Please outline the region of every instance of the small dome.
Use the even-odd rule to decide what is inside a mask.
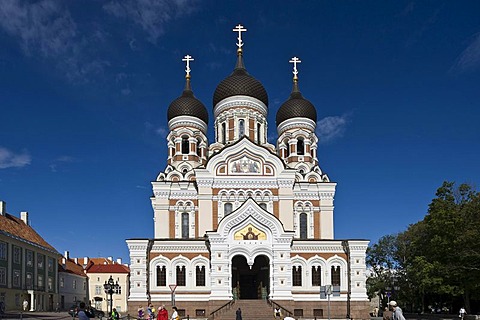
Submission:
[[[313,104],[309,101],[304,98],[298,89],[298,84],[295,80],[292,92],[288,100],[282,104],[277,112],[276,119],[276,126],[280,125],[284,121],[288,119],[299,117],[307,118],[313,120],[315,123],[317,120],[317,115],[316,110]]]
[[[170,105],[167,112],[168,121],[178,116],[192,116],[200,119],[208,125],[208,113],[206,108],[201,101],[194,97],[193,92],[190,87],[190,82],[188,78],[187,79],[186,86],[181,96],[174,100]]]
[[[241,95],[253,97],[263,102],[268,107],[268,96],[266,91],[262,84],[247,72],[243,64],[242,55],[239,53],[236,67],[232,74],[219,83],[215,91],[213,99],[213,104],[214,108],[221,100],[232,96]]]

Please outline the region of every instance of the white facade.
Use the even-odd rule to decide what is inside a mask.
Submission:
[[[129,305],[136,306],[152,303],[168,303],[172,298],[170,285],[175,285],[175,302],[187,303],[191,314],[194,308],[214,309],[232,299],[266,299],[312,315],[319,305],[326,308],[327,299],[320,299],[320,286],[331,285],[339,288],[339,294],[331,298],[340,310],[348,300],[355,305],[352,314],[356,319],[368,314],[368,300],[366,291],[365,258],[368,240],[335,240],[334,235],[334,200],[336,185],[320,168],[317,156],[318,139],[315,134],[316,112],[312,104],[303,98],[298,90],[298,79],[295,73],[293,90],[290,98],[277,112],[277,129],[279,137],[275,146],[267,142],[267,127],[268,99],[262,85],[247,73],[243,65],[243,52],[240,47],[237,51],[237,64],[233,73],[218,85],[214,95],[214,121],[215,141],[209,145],[206,136],[208,121],[204,105],[194,98],[190,86],[190,75],[186,76],[186,88],[181,96],[172,102],[168,110],[170,132],[167,138],[169,150],[166,167],[152,183],[153,194],[151,198],[154,220],[154,238],[131,239],[127,241],[130,252],[131,272]]]

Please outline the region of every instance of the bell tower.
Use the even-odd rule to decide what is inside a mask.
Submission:
[[[167,163],[181,173],[181,180],[186,179],[186,174],[195,168],[205,164],[207,160],[208,141],[206,136],[208,121],[208,114],[204,105],[195,97],[191,88],[190,62],[194,60],[190,55],[187,55],[181,60],[186,62],[186,82],[182,95],[173,101],[168,108],[168,124],[170,132],[167,137],[168,145],[168,154]]]

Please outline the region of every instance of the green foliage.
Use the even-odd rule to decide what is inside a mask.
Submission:
[[[427,214],[423,220],[409,226],[407,230],[397,235],[388,235],[383,237],[367,251],[367,262],[373,273],[367,281],[369,296],[381,292],[389,282],[388,278],[393,276],[395,280],[402,288],[402,299],[413,309],[419,308],[425,310],[427,305],[434,305],[449,296],[450,302],[455,299],[462,299],[468,311],[471,298],[480,299],[480,193],[475,191],[471,186],[465,184],[455,187],[454,182],[444,182],[442,186],[437,190],[436,195],[429,206]]]

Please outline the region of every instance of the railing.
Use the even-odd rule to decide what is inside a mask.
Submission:
[[[230,308],[235,302],[235,300],[233,299],[228,302],[215,310],[214,311],[210,313],[210,316],[213,320],[215,317],[220,311],[225,310],[225,311],[230,309]]]
[[[275,306],[275,307],[279,308],[284,312],[285,312],[287,316],[291,317],[293,316],[293,312],[290,311],[274,301],[270,299],[267,299],[268,304],[273,307]]]

